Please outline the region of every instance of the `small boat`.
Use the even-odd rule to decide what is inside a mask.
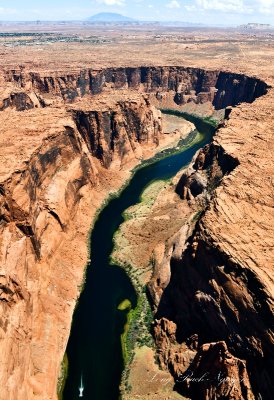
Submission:
[[[82,398],[83,397],[83,393],[84,389],[82,375],[81,376],[81,381],[79,389],[79,398]]]

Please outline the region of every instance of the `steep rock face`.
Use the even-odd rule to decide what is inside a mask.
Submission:
[[[252,392],[246,368],[246,363],[235,357],[228,351],[226,343],[222,341],[214,343],[205,344],[200,347],[188,370],[183,375],[179,376],[177,384],[177,389],[182,392],[186,391],[192,398],[202,398],[206,399],[221,398],[226,398],[254,400],[255,398]]]
[[[74,117],[79,131],[83,137],[92,155],[101,160],[104,166],[108,168],[114,160],[118,160],[122,163],[126,161],[132,154],[137,158],[141,158],[142,154],[141,146],[149,144],[153,147],[159,145],[159,135],[161,132],[161,113],[154,108],[150,106],[148,99],[142,97],[142,101],[119,102],[114,109],[103,111],[75,111]]]
[[[12,84],[25,90],[39,94],[46,104],[49,95],[58,97],[67,102],[73,102],[78,98],[87,95],[94,95],[111,90],[131,89],[154,94],[159,103],[166,106],[174,101],[178,106],[191,102],[198,103],[212,102],[216,109],[220,109],[243,102],[251,102],[256,98],[266,93],[267,85],[259,79],[229,72],[209,71],[198,68],[170,67],[137,67],[135,68],[108,68],[100,70],[89,69],[62,76],[42,76],[37,73],[24,74],[20,69],[6,72],[5,79],[7,83]]]
[[[231,352],[247,362],[248,370],[252,379],[253,389],[256,394],[260,393],[265,399],[271,399],[272,391],[271,377],[273,370],[273,338],[270,330],[273,323],[273,318],[269,304],[268,293],[264,293],[262,284],[255,275],[248,271],[241,271],[239,265],[219,253],[213,244],[201,240],[200,236],[194,236],[181,261],[171,260],[171,266],[172,276],[169,284],[163,294],[158,310],[158,318],[164,315],[167,319],[175,322],[177,327],[176,334],[176,340],[180,343],[190,343],[192,335],[197,335],[200,344],[212,341],[225,340]],[[168,358],[175,371],[178,360],[170,358],[170,350]]]
[[[210,399],[214,398],[241,399],[253,400],[255,397],[252,391],[248,374],[245,362],[233,356],[228,350],[226,343],[223,341],[208,343],[199,346],[198,341],[198,335],[194,335],[188,338],[187,343],[178,344],[176,337],[177,327],[175,323],[164,318],[156,321],[155,332],[156,345],[161,349],[160,357],[161,367],[165,370],[167,364],[174,377],[175,381],[175,388],[181,395],[191,399]]]
[[[0,381],[1,391],[0,400],[29,399],[56,399],[57,383],[61,363],[67,342],[73,310],[83,279],[83,273],[87,258],[87,234],[96,211],[110,191],[118,189],[129,175],[126,166],[124,172],[117,167],[114,174],[102,165],[103,159],[98,160],[88,146],[77,127],[74,112],[52,107],[19,112],[7,109],[1,113],[2,122],[1,147],[5,146],[5,154],[1,155],[3,159],[0,188],[0,338],[1,366]],[[157,112],[140,96],[139,100],[135,98],[133,106],[127,99],[128,114],[122,112],[123,106],[122,101],[113,108],[117,119],[123,121],[123,128],[115,131],[116,139],[120,145],[121,152],[126,158],[127,146],[123,147],[123,138],[118,139],[120,134],[130,137],[133,126],[140,135],[134,138],[136,145],[140,137],[149,144],[151,149],[155,148],[161,133],[161,121]],[[95,125],[102,105],[88,104],[90,125]],[[111,112],[104,116],[102,131],[106,136],[112,132],[104,126],[111,126]],[[138,158],[133,159],[134,154],[130,157],[131,165],[136,165]],[[134,122],[143,121],[143,126],[134,126]],[[140,140],[139,158],[142,157]],[[154,133],[147,138],[148,132]]]
[[[207,196],[217,187],[224,175],[228,174],[232,171],[239,165],[239,161],[235,159],[225,152],[223,148],[212,143],[205,146],[203,149],[199,150],[194,158],[194,161],[186,170],[179,181],[176,188],[176,192],[184,199],[190,200],[202,194]]]
[[[203,203],[203,211],[194,231],[182,239],[183,252],[179,254],[174,249],[170,264],[170,279],[157,288],[155,272],[153,285],[149,285],[153,301],[158,299],[155,328],[155,336],[159,349],[159,358],[162,365],[170,369],[176,379],[187,371],[187,363],[196,378],[206,369],[203,359],[207,359],[204,346],[199,350],[195,362],[191,357],[183,363],[182,361],[189,351],[211,342],[225,342],[232,359],[240,359],[233,373],[237,382],[247,382],[245,389],[237,384],[237,395],[226,384],[221,392],[202,381],[190,381],[189,385],[177,386],[186,396],[195,399],[204,399],[221,396],[228,399],[241,398],[271,399],[274,391],[272,379],[274,369],[273,360],[273,273],[272,269],[273,247],[273,192],[270,181],[273,174],[273,165],[267,162],[273,151],[271,116],[263,99],[258,99],[251,108],[244,104],[232,112],[229,121],[218,132],[213,143],[197,153],[193,163],[184,174],[177,188],[178,193],[184,198],[201,205],[200,199],[207,197],[207,201]],[[209,350],[211,365],[217,365],[224,378],[229,378],[231,374],[220,362],[219,353]],[[251,386],[241,373],[245,369],[241,363],[245,363]],[[172,333],[162,325],[163,318],[166,326],[173,326]],[[273,98],[273,90],[268,95],[269,100]]]
[[[13,90],[10,94],[9,92],[6,98],[4,95],[2,102],[1,100],[0,108],[0,112],[7,108],[13,108],[17,110],[18,111],[22,111],[34,108],[35,107],[41,107],[43,104],[34,93],[31,93],[27,94],[24,92],[13,92]]]
[[[72,300],[78,292],[65,281],[73,278],[74,273],[65,271],[70,259],[63,254],[65,242],[71,241],[72,250],[74,246],[73,220],[77,217],[84,189],[94,187],[97,181],[95,168],[87,150],[77,137],[76,130],[72,120],[67,120],[67,128],[57,122],[57,126],[51,118],[50,129],[55,130],[55,134],[41,140],[40,146],[34,149],[28,161],[22,165],[6,179],[1,182],[1,237],[0,241],[1,255],[1,288],[0,303],[1,313],[0,344],[2,365],[0,378],[1,390],[0,399],[31,398],[55,398],[56,382],[59,371],[56,361],[60,362],[65,339],[63,329],[69,327],[64,319],[71,314]],[[76,252],[71,262],[79,260],[82,256]],[[31,119],[28,114],[27,123]],[[36,135],[40,134],[37,127]]]

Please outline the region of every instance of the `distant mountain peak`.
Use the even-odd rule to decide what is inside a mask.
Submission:
[[[95,22],[134,22],[135,20],[133,19],[117,13],[113,13],[101,12],[103,13],[99,13],[87,19],[90,21]]]

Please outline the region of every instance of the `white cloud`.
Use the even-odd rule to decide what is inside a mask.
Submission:
[[[120,6],[125,4],[125,0],[97,0],[95,1],[99,4],[109,5],[112,6],[112,5],[116,5]]]
[[[196,0],[197,6],[205,10],[213,10],[225,12],[242,12],[244,11],[244,7],[243,0]]]
[[[274,5],[274,0],[260,0],[258,1],[261,6],[264,7],[269,8]]]
[[[0,7],[0,14],[10,14],[8,15],[18,14],[18,10],[10,8],[8,8]]]
[[[259,13],[264,14],[269,14],[274,13],[274,0],[195,0],[195,5],[185,5],[186,10],[191,12],[206,11],[213,11],[227,13],[235,13],[247,15]]]
[[[263,14],[274,14],[274,0],[259,0],[259,12],[261,12]]]
[[[166,3],[166,7],[172,9],[176,9],[180,8],[180,4],[177,0],[174,0],[170,1],[167,5]]]

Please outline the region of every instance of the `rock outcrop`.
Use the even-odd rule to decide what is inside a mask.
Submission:
[[[132,156],[142,159],[142,145],[148,145],[154,147],[159,145],[159,136],[162,132],[161,121],[161,112],[152,107],[146,97],[143,102],[133,100],[131,95],[131,101],[119,101],[116,105],[108,110],[92,111],[74,110],[74,117],[78,129],[85,141],[92,155],[101,160],[104,167],[109,168],[113,161],[123,163],[127,162],[129,157]]]
[[[225,152],[223,148],[212,143],[212,144],[207,145],[202,149],[198,151],[193,163],[187,169],[182,176],[176,187],[176,192],[184,199],[190,200],[202,194],[206,197],[218,186],[222,178],[234,170],[239,165],[239,161]]]
[[[246,363],[232,355],[228,350],[225,342],[221,341],[216,343],[204,344],[199,348],[197,353],[188,370],[177,378],[177,390],[181,392],[187,392],[191,399],[211,399],[215,398],[240,399],[254,400],[255,398],[252,391],[246,367]]]

